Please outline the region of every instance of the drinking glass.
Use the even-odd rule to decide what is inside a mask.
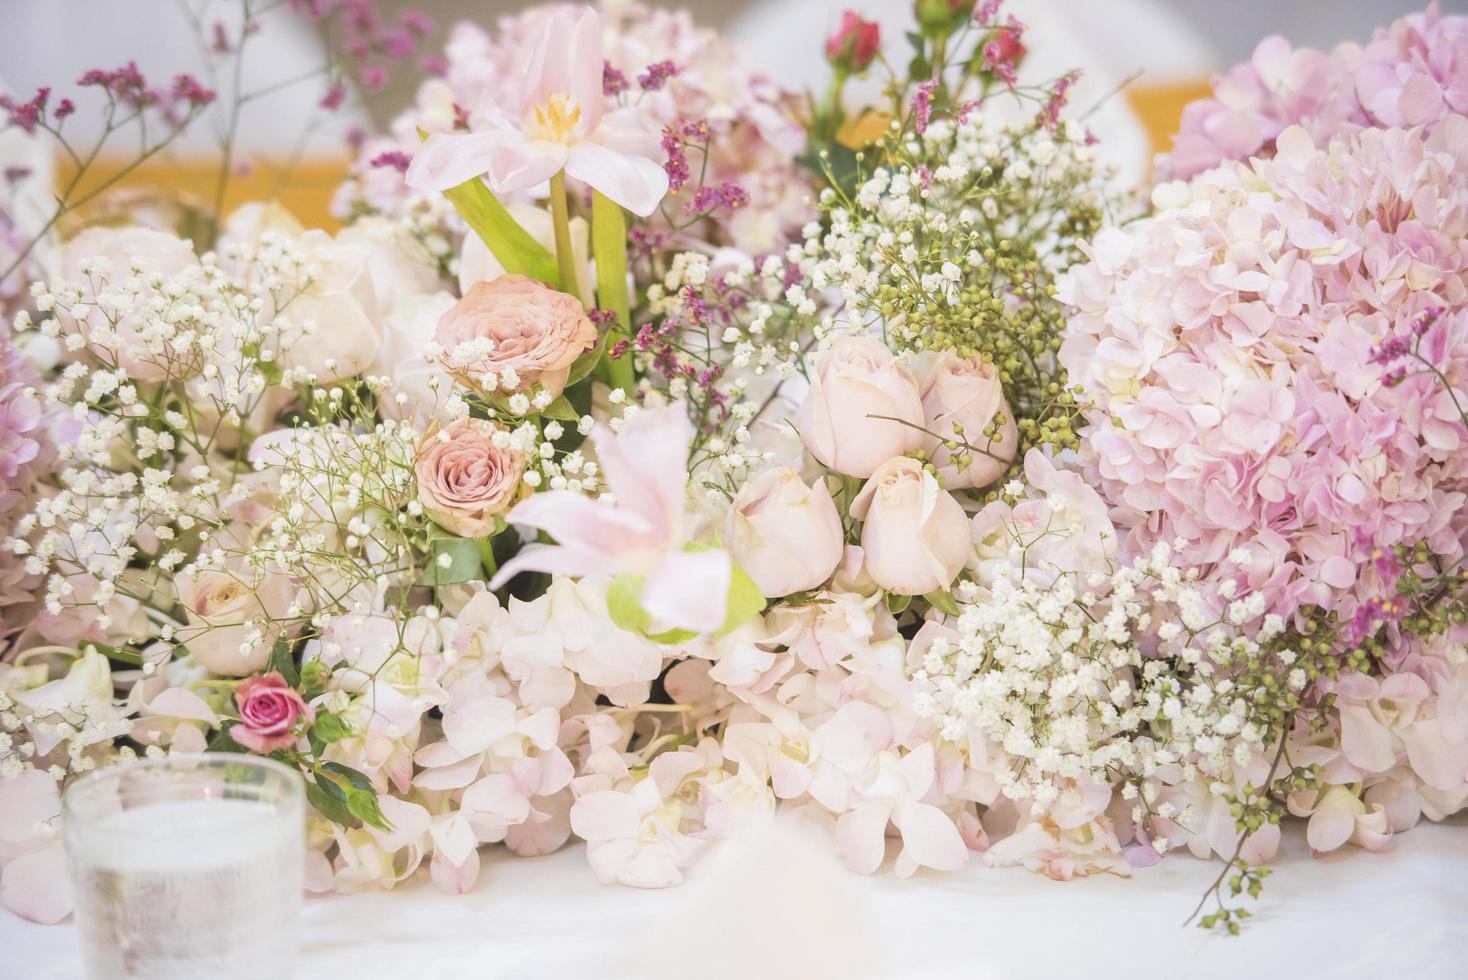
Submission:
[[[173,756],[122,764],[89,774],[68,786],[63,798],[63,828],[76,888],[75,912],[88,976],[93,980],[225,980],[289,977],[296,955],[303,883],[304,835],[304,784],[298,772],[272,760],[251,756],[207,753]]]

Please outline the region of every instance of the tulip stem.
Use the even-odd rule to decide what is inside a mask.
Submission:
[[[585,303],[585,297],[581,297],[570,233],[569,214],[564,171],[560,171],[550,179],[550,200],[553,220],[555,248],[562,291],[576,295]]]

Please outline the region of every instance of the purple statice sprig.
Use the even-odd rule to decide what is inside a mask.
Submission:
[[[657,92],[662,90],[666,85],[668,81],[680,73],[681,69],[671,61],[661,61],[647,66],[643,72],[637,76],[637,81],[640,89],[644,92]]]

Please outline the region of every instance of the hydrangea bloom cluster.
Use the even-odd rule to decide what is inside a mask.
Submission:
[[[808,216],[809,180],[793,160],[804,147],[805,135],[792,113],[797,99],[760,72],[740,50],[714,32],[696,27],[687,12],[653,9],[633,2],[598,7],[603,27],[604,89],[608,110],[631,105],[652,125],[663,130],[673,194],[664,202],[662,220],[671,230],[693,232],[690,237],[736,246],[753,255],[776,250],[796,234]],[[475,113],[519,114],[517,74],[521,56],[553,13],[571,6],[552,4],[501,18],[493,33],[473,23],[457,23],[449,34],[440,75],[421,86],[415,106],[394,122],[390,136],[366,140],[336,206],[344,213],[366,210],[397,214],[407,205],[412,194],[391,162],[393,152],[411,156],[421,142],[417,131],[446,132],[471,121]]]
[[[1165,184],[1155,191],[1156,216],[1096,236],[1090,263],[1075,270],[1061,293],[1075,308],[1060,356],[1087,404],[1084,457],[1110,502],[1129,551],[1145,554],[1155,542],[1184,538],[1183,560],[1208,566],[1242,545],[1255,553],[1248,584],[1266,595],[1269,609],[1288,615],[1305,603],[1331,610],[1344,619],[1385,587],[1371,556],[1377,550],[1423,543],[1442,568],[1463,558],[1465,534],[1464,420],[1458,407],[1468,367],[1464,357],[1466,254],[1461,239],[1468,208],[1463,149],[1468,120],[1450,115],[1433,130],[1367,129],[1318,145],[1299,127],[1282,133],[1274,159],[1220,166],[1187,184]],[[1426,326],[1429,372],[1418,365],[1397,384],[1374,356],[1379,344]]]
[[[1468,111],[1468,17],[1441,14],[1435,1],[1427,10],[1402,19],[1379,31],[1367,46],[1345,43],[1329,52],[1293,47],[1278,35],[1260,42],[1249,62],[1235,66],[1214,80],[1212,97],[1191,103],[1185,110],[1173,150],[1157,159],[1161,179],[1186,179],[1225,161],[1273,155],[1277,138],[1290,126],[1301,126],[1322,145],[1337,133],[1367,127],[1432,129],[1447,116]]]

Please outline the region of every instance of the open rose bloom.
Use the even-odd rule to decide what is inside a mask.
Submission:
[[[532,857],[575,846],[600,883],[673,887],[704,857],[788,817],[811,833],[803,850],[846,872],[916,879],[1018,867],[1061,881],[1092,875],[1144,878],[1173,857],[1226,864],[1201,920],[1234,932],[1274,855],[1389,850],[1403,833],[1468,807],[1468,19],[1433,8],[1326,55],[1268,39],[1189,109],[1144,215],[1102,162],[1109,126],[1071,111],[1076,77],[1028,78],[1030,54],[1046,43],[993,0],[920,0],[902,58],[882,55],[883,30],[848,11],[824,45],[831,83],[805,99],[686,14],[639,3],[555,4],[451,31],[441,61],[422,17],[379,18],[355,2],[279,5],[348,35],[330,76],[378,86],[386,62],[421,59],[434,69],[389,131],[364,138],[330,234],[265,201],[183,223],[184,209],[137,203],[61,215],[33,240],[0,197],[0,898],[36,921],[64,919],[72,902],[57,834],[61,795],[79,773],[147,756],[225,748],[286,761],[311,785],[306,880],[316,892],[391,888],[419,877],[456,896],[478,890],[486,846]],[[156,152],[211,102],[188,77],[158,86],[131,67],[82,79],[148,123],[143,146]],[[0,97],[0,136],[49,137],[79,106],[59,90]],[[217,58],[240,57],[226,24]]]

